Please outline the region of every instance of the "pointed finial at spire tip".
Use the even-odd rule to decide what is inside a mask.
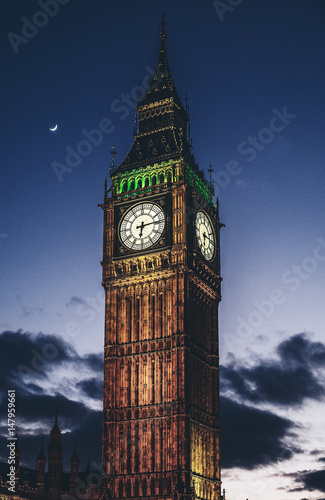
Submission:
[[[210,185],[212,182],[212,175],[213,171],[211,163],[210,163],[208,171],[210,175]]]
[[[117,154],[115,148],[114,144],[112,147],[112,150],[110,152],[112,156],[112,158],[110,162],[110,176],[113,170],[114,172],[115,166],[115,155]]]
[[[166,39],[167,36],[166,31],[166,26],[167,28],[169,27],[166,21],[165,20],[165,14],[166,13],[162,12],[162,18],[161,22],[158,26],[161,30],[160,34],[160,38],[163,40]]]

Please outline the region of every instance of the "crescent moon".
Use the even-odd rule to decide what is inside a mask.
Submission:
[[[56,131],[58,127],[57,123],[54,127],[55,128],[51,128],[50,126],[49,130],[52,131]]]

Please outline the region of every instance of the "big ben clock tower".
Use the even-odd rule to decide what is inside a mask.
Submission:
[[[187,134],[188,115],[176,91],[167,60],[165,24],[164,19],[161,25],[161,44],[157,67],[148,90],[138,104],[136,111],[137,118],[133,144],[125,158],[111,174],[112,186],[102,205],[104,216],[103,283],[106,295],[105,326],[103,453],[106,498],[115,499],[201,499],[220,500],[219,422],[218,306],[220,299],[219,231],[221,226],[210,183],[206,181],[191,152],[191,142]]]

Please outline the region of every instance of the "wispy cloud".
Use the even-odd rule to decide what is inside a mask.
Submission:
[[[88,305],[86,300],[78,296],[72,296],[69,302],[66,303],[67,308],[68,307],[71,306],[84,305]]]
[[[43,313],[43,309],[38,307],[36,308],[23,306],[22,309],[22,317],[33,316],[38,314]]]

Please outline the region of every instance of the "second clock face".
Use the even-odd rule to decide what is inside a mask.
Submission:
[[[215,252],[215,236],[213,228],[211,223],[208,217],[203,211],[197,212],[195,224],[196,228],[196,236],[198,245],[201,252],[205,259],[209,261],[213,259]]]
[[[153,203],[140,203],[129,209],[121,220],[119,231],[120,238],[123,244],[130,249],[135,250],[143,250],[151,247],[160,239],[165,227],[165,215],[161,207]]]

